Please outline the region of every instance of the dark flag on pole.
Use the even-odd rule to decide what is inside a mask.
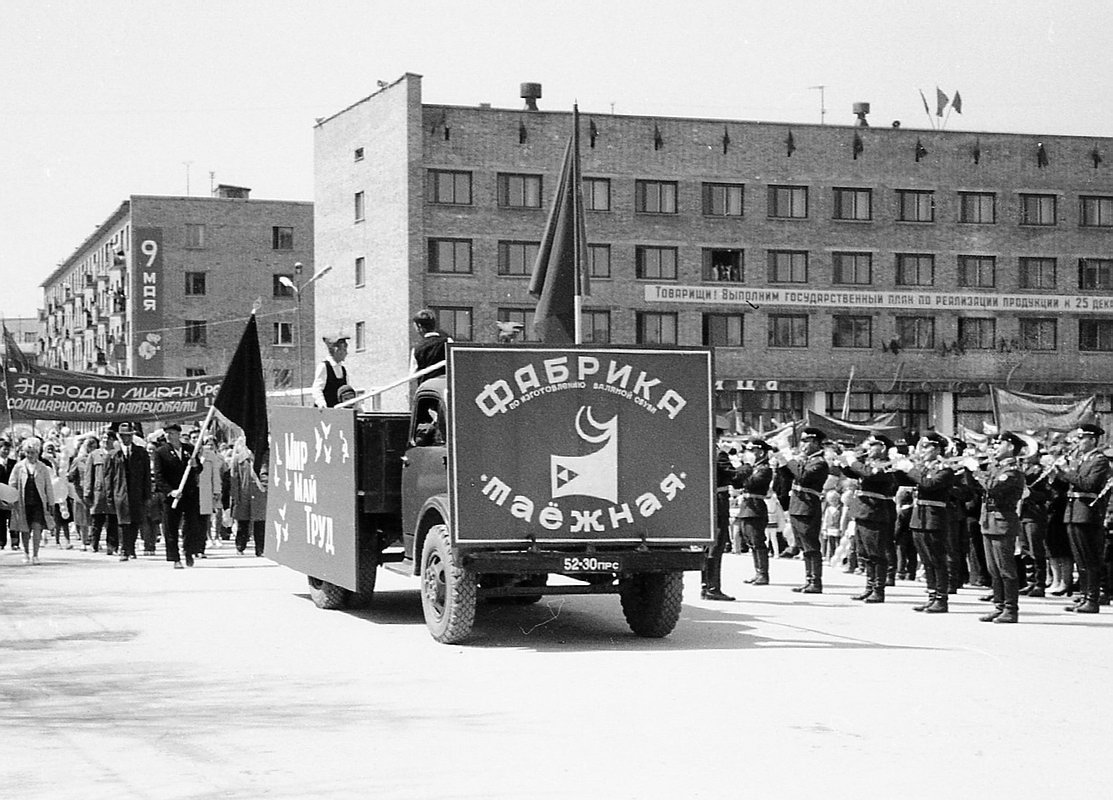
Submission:
[[[580,333],[582,297],[589,294],[589,282],[585,267],[586,245],[585,221],[579,151],[579,128],[578,107],[573,108],[573,131],[565,151],[559,181],[539,248],[529,287],[530,294],[538,298],[534,320],[534,332],[542,342],[561,344],[582,342]]]
[[[5,369],[14,371],[31,373],[37,371],[36,366],[22,351],[11,333],[5,325],[3,329],[4,351],[3,358]]]
[[[268,426],[265,384],[255,314],[251,315],[213,404],[218,413],[243,430],[247,445],[253,453],[256,473],[266,462],[264,457],[268,444]]]

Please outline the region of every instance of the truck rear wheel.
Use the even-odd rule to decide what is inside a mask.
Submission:
[[[628,624],[634,633],[641,637],[660,638],[669,634],[678,622],[682,606],[683,584],[683,573],[679,571],[660,573],[645,573],[634,575],[620,592],[621,605]]]
[[[423,543],[421,565],[422,587],[422,605],[426,624],[433,638],[440,643],[451,644],[463,641],[470,633],[474,623],[477,594],[477,574],[459,563],[457,554],[453,551],[447,526],[440,524],[430,528]]]
[[[357,579],[358,592],[352,592],[348,600],[348,605],[353,608],[365,608],[372,602],[377,575],[377,563],[373,554],[365,553],[360,556]]]
[[[316,578],[309,575],[308,580],[311,599],[318,608],[332,610],[343,608],[347,604],[349,592],[344,588]]]

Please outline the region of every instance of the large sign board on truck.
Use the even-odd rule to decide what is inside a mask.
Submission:
[[[453,541],[463,544],[612,542],[616,543],[707,544],[713,533],[712,366],[710,349],[594,348],[569,349],[538,346],[479,347],[453,344],[448,348],[449,413],[449,478]]]
[[[280,564],[348,589],[356,590],[358,563],[356,528],[356,412],[346,409],[312,409],[277,406],[270,410],[270,428],[279,438],[272,437],[270,444],[268,507],[267,555]]]

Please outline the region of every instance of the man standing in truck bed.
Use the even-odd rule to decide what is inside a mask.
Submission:
[[[442,362],[442,367],[423,377],[424,380],[445,374],[444,362],[446,354],[446,343],[452,341],[448,334],[436,327],[436,317],[430,309],[422,309],[414,315],[412,321],[417,334],[422,338],[413,349],[411,357],[411,373]]]

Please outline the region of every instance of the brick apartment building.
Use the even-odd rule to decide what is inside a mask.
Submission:
[[[750,425],[800,417],[805,409],[839,414],[852,368],[851,420],[895,410],[906,428],[976,426],[990,415],[989,385],[1043,394],[1097,393],[1099,410],[1108,412],[1113,391],[1113,139],[883,127],[819,125],[581,113],[582,163],[591,277],[585,324],[594,342],[708,344],[715,346],[719,408],[736,409]],[[522,323],[529,339],[535,302],[526,289],[571,126],[571,113],[422,104],[420,75],[408,75],[317,124],[315,140],[316,259],[336,266],[327,286],[329,302],[318,306],[318,328],[346,327],[355,334],[350,363],[360,385],[382,385],[406,372],[411,314],[425,305],[437,310],[442,326],[459,339],[496,341],[498,321]],[[388,403],[405,404],[401,390]]]
[[[285,275],[297,285],[313,274],[313,205],[309,202],[253,200],[242,187],[218,186],[212,197],[130,196],[42,284],[45,305],[41,312],[42,363],[77,371],[146,376],[222,375],[237,345],[254,300],[262,298],[257,317],[267,388],[294,387],[298,381],[299,353],[305,358],[305,372],[311,376],[314,321],[314,292],[304,292],[301,314],[304,336],[297,329],[297,296],[278,279]]]

